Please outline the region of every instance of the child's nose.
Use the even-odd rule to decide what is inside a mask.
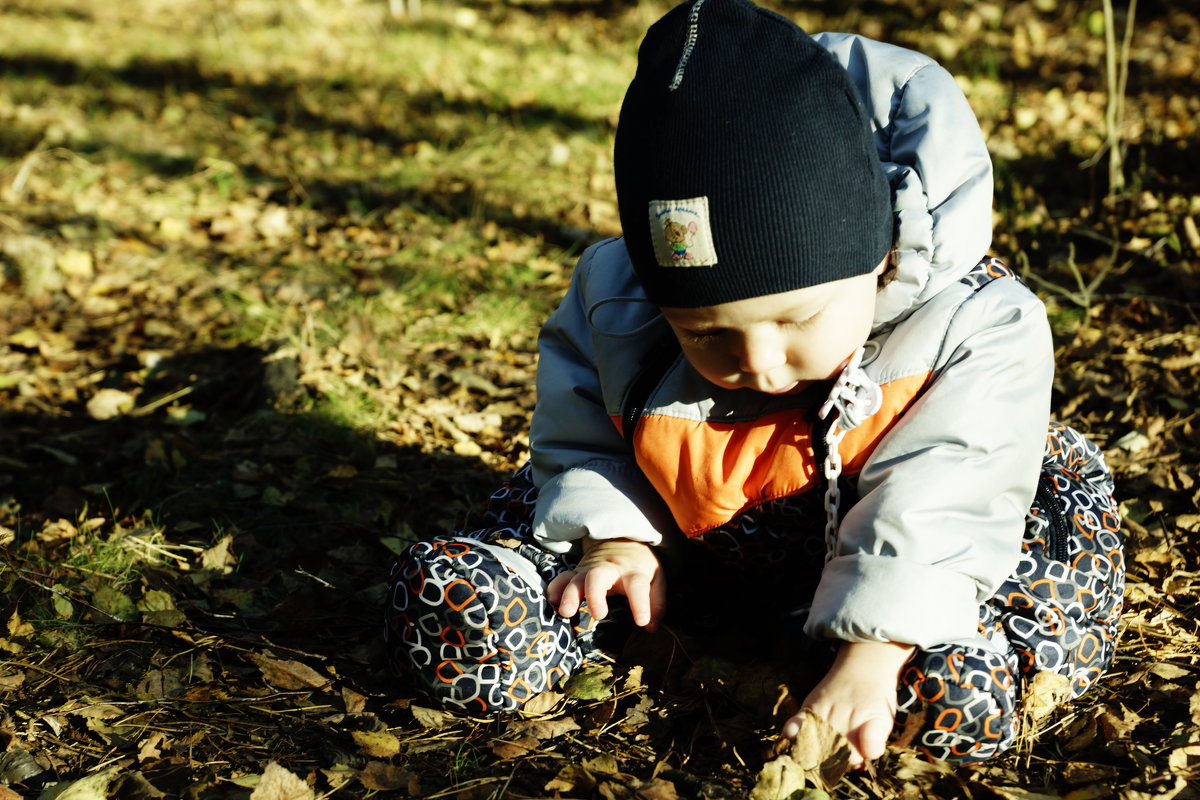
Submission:
[[[747,335],[741,340],[738,354],[739,370],[745,374],[759,375],[770,371],[787,363],[786,349],[780,337],[766,332],[756,332]]]

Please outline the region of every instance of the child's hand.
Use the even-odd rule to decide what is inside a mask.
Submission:
[[[636,624],[652,631],[656,629],[665,609],[665,587],[661,565],[651,547],[644,543],[624,539],[598,540],[585,539],[583,556],[576,568],[561,573],[552,580],[547,589],[547,597],[563,617],[571,617],[577,612],[582,601],[586,599],[591,615],[599,621],[608,614],[607,596],[614,593],[625,595]]]
[[[847,737],[852,747],[851,765],[859,767],[883,754],[895,720],[899,672],[915,649],[912,645],[881,642],[843,643],[828,673],[807,697],[803,705],[826,720],[837,730]],[[795,715],[783,726],[782,735],[788,738],[795,738],[803,716]]]

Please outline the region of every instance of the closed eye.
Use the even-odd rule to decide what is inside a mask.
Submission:
[[[727,333],[729,329],[721,328],[689,329],[675,328],[681,344],[695,346],[711,345]],[[825,309],[823,308],[803,319],[785,318],[777,320],[775,324],[781,328],[792,329],[801,329],[815,322]]]
[[[716,328],[712,329],[696,330],[676,329],[682,344],[698,345],[709,344],[713,343],[725,333],[725,329]]]
[[[826,310],[822,308],[806,318],[800,320],[792,319],[784,319],[777,321],[781,327],[800,328],[812,323]]]

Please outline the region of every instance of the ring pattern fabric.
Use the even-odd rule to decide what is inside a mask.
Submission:
[[[1040,488],[1028,514],[1019,564],[990,600],[979,607],[978,644],[946,644],[918,651],[900,673],[896,732],[907,730],[914,715],[920,721],[911,744],[930,757],[957,762],[982,761],[1006,751],[1016,739],[1022,690],[1039,671],[1068,677],[1073,697],[1091,688],[1113,660],[1125,580],[1123,547],[1111,476],[1099,449],[1075,430],[1055,422],[1048,429]],[[613,660],[596,638],[621,623],[595,622],[584,607],[574,619],[562,619],[543,595],[550,579],[573,564],[535,544],[530,527],[537,495],[527,468],[520,470],[493,495],[482,515],[468,531],[415,544],[391,568],[386,635],[394,667],[447,707],[482,716],[519,709],[532,696],[553,687],[586,664]],[[813,492],[762,506],[697,539],[687,541],[667,570],[685,573],[701,560],[719,566],[731,586],[743,583],[759,607],[738,606],[731,616],[756,617],[753,625],[800,636],[796,620],[819,580],[824,542],[820,523],[819,493]],[[677,617],[730,621],[728,606],[710,615],[700,606],[715,599],[712,591],[686,591],[687,582],[668,580]],[[786,585],[788,594],[766,599],[761,589]],[[773,581],[771,575],[788,575],[788,581]]]

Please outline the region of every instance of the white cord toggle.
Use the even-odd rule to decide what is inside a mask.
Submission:
[[[865,347],[859,347],[851,357],[846,366],[839,375],[828,398],[819,410],[819,417],[824,420],[832,409],[836,408],[839,413],[834,424],[846,431],[853,429],[879,410],[882,405],[883,395],[881,387],[870,378],[861,366]]]
[[[843,466],[839,446],[848,431],[856,427],[879,410],[882,406],[883,396],[881,387],[871,379],[861,367],[864,348],[860,347],[855,352],[836,380],[828,398],[819,410],[818,416],[824,420],[834,408],[839,413],[825,433],[826,456],[822,468],[826,484],[824,503],[826,514],[825,538],[827,547],[826,562],[832,559],[836,549],[841,495],[839,481]]]

